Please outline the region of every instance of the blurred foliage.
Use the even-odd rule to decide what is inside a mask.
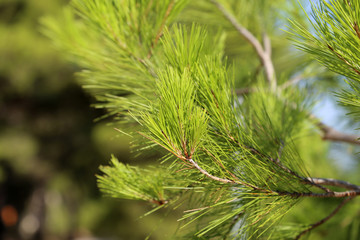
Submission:
[[[92,100],[76,83],[74,76],[77,67],[66,63],[59,52],[55,51],[51,42],[40,33],[39,20],[44,15],[56,14],[68,0],[0,0],[0,153],[0,210],[5,206],[10,205],[16,208],[18,218],[15,226],[5,226],[1,220],[0,239],[74,239],[84,237],[94,237],[110,239],[144,239],[156,226],[162,215],[155,214],[143,219],[137,218],[144,212],[148,211],[149,207],[140,203],[114,202],[100,196],[96,187],[95,174],[99,173],[98,166],[105,163],[112,152],[122,161],[129,162],[129,139],[121,136],[117,137],[117,132],[105,122],[98,124],[92,120],[102,115],[102,111],[89,108]],[[166,227],[160,226],[161,234],[154,232],[154,239],[163,239],[163,233],[174,232],[176,225],[172,226],[167,223]]]

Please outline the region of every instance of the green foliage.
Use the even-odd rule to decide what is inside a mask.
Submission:
[[[187,157],[191,157],[199,146],[201,140],[206,133],[206,128],[207,118],[205,112],[199,107],[195,105],[194,97],[195,93],[194,89],[194,85],[190,78],[189,73],[185,71],[181,77],[175,70],[170,68],[159,74],[159,81],[157,94],[160,96],[160,101],[159,106],[156,106],[156,110],[144,114],[142,118],[145,125],[151,133],[152,137],[148,137],[160,145],[180,158]]]
[[[120,130],[136,138],[143,137],[143,148],[161,149],[163,154],[160,167],[143,169],[122,164],[113,156],[110,167],[100,167],[104,174],[98,177],[98,185],[103,192],[112,197],[146,201],[163,207],[185,204],[190,207],[183,216],[182,236],[187,239],[292,239],[309,226],[278,226],[285,215],[305,196],[322,196],[333,192],[310,180],[295,140],[313,132],[314,121],[310,121],[311,98],[298,89],[286,86],[279,86],[274,90],[268,89],[263,75],[254,70],[254,64],[249,68],[237,66],[242,50],[231,56],[225,44],[233,38],[227,22],[219,27],[212,22],[208,24],[186,24],[186,19],[191,19],[193,12],[187,16],[177,16],[185,6],[186,1],[165,0],[125,1],[75,0],[64,13],[62,25],[55,19],[45,19],[45,32],[84,69],[79,75],[84,85],[97,100],[97,107],[105,108],[116,120]],[[325,44],[296,22],[299,47],[318,57],[319,61],[335,72],[339,72],[357,81],[356,67],[356,45],[350,41],[337,48],[341,41],[348,40],[347,29],[338,29],[345,32],[339,37],[335,31],[340,23],[354,23],[353,19],[341,20],[339,13],[349,15],[353,6],[334,1],[330,4],[324,1],[318,10],[314,7],[314,19],[320,25],[316,30],[319,37],[330,42]],[[270,18],[274,24],[280,19],[272,9],[285,1],[219,1],[228,9],[250,9],[234,17],[241,23],[250,28],[250,15],[255,12],[253,34],[259,38],[267,31],[273,31],[274,36],[282,35],[263,19]],[[310,66],[301,67],[289,64],[286,69],[277,74],[281,83]],[[251,94],[241,97],[237,96],[234,87],[245,83],[251,88]],[[213,1],[201,1],[200,6],[211,10],[206,17],[218,14]],[[320,146],[315,145],[306,147],[314,150]],[[294,10],[286,4],[285,11]],[[252,60],[260,56],[249,54]],[[345,51],[349,56],[338,57]],[[266,67],[262,58],[260,68]],[[350,40],[358,41],[356,34]],[[266,45],[265,36],[260,43]],[[245,71],[256,72],[252,76]],[[250,79],[244,81],[244,76]]]
[[[112,167],[101,167],[100,169],[106,176],[98,176],[98,183],[99,187],[103,190],[103,192],[112,197],[119,198],[137,200],[145,200],[150,202],[159,203],[164,203],[164,199],[166,199],[163,188],[165,176],[160,172],[156,170],[151,171],[151,176],[148,171],[144,170],[140,170],[139,168],[128,166],[121,163],[113,156],[111,160]]]

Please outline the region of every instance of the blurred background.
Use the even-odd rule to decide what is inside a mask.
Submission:
[[[50,41],[41,34],[39,20],[44,15],[56,14],[68,0],[0,0],[0,218],[0,239],[6,240],[17,239],[144,239],[155,229],[152,239],[162,239],[169,232],[175,232],[169,223],[165,228],[159,222],[160,215],[155,214],[143,219],[138,218],[150,209],[148,205],[136,202],[115,200],[102,197],[97,188],[95,175],[99,174],[98,165],[106,165],[112,153],[124,162],[128,162],[130,153],[128,138],[116,137],[115,130],[104,122],[98,123],[93,120],[104,113],[100,110],[96,110],[90,107],[92,100],[75,81],[73,73],[79,69],[65,61],[53,47]]]

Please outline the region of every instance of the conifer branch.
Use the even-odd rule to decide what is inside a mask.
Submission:
[[[226,10],[222,4],[215,0],[210,0],[219,10],[224,16],[233,26],[237,31],[241,35],[252,45],[256,52],[265,70],[265,76],[270,85],[271,91],[275,91],[277,83],[275,71],[271,57],[271,43],[269,38],[266,33],[263,34],[264,48],[255,36],[247,29],[240,24],[233,15]]]
[[[302,182],[306,184],[311,185],[325,191],[326,192],[332,192],[331,190],[312,181],[307,178],[301,176],[297,174],[297,173],[283,165],[280,161],[279,159],[275,159],[270,156],[267,156],[262,153],[256,149],[252,147],[248,146],[245,145],[240,143],[231,136],[228,137],[232,140],[232,141],[253,153],[268,160],[274,164],[278,167],[283,171],[287,173],[288,173],[296,178],[297,178]]]
[[[289,196],[297,198],[302,197],[326,198],[333,198],[354,197],[360,195],[360,186],[353,185],[344,181],[331,179],[321,179],[313,178],[315,179],[309,178],[307,179],[303,178],[306,182],[318,187],[319,185],[315,182],[320,182],[325,185],[330,184],[344,185],[353,190],[341,192],[335,192],[327,189],[325,193],[303,192],[285,192],[269,190],[263,189],[244,182],[236,182],[232,180],[217,177],[212,175],[205,170],[200,167],[192,158],[186,159],[197,169],[203,174],[208,177],[216,181],[224,183],[237,184],[241,184],[253,188],[254,190],[258,190],[264,193],[272,194],[276,194],[282,196]],[[325,189],[322,187],[321,185],[321,189]]]
[[[352,197],[347,197],[349,198],[345,198],[330,214],[324,218],[319,221],[315,223],[310,225],[309,228],[306,229],[296,236],[295,239],[296,240],[300,239],[301,237],[310,231],[317,227],[318,227],[326,222],[334,216],[344,205],[352,199]]]
[[[255,190],[259,190],[264,193],[275,194],[282,196],[289,196],[298,198],[299,197],[304,197],[327,198],[335,198],[352,197],[360,195],[360,186],[354,185],[350,183],[340,180],[320,178],[303,178],[299,176],[301,178],[308,184],[313,185],[317,187],[321,185],[318,184],[336,186],[340,186],[352,190],[341,192],[337,192],[326,189],[326,193],[302,192],[285,192],[277,191],[262,189],[247,183],[241,182],[236,182],[232,180],[217,177],[212,175],[205,170],[200,167],[193,159],[189,158],[188,161],[197,169],[203,174],[208,177],[212,179],[223,183],[240,184],[253,188]],[[324,189],[322,186],[319,188]]]

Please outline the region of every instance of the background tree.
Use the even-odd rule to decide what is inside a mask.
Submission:
[[[157,213],[142,220],[140,226],[136,220],[141,213],[149,210],[149,206],[145,203],[119,201],[103,198],[97,188],[95,175],[100,164],[106,164],[110,153],[117,155],[122,162],[129,162],[129,154],[128,137],[114,137],[113,129],[106,126],[106,120],[95,125],[94,120],[104,114],[104,110],[89,108],[92,99],[75,81],[74,72],[80,69],[64,60],[60,52],[54,49],[50,40],[41,34],[39,18],[45,15],[59,14],[63,6],[69,2],[65,0],[0,0],[0,159],[0,214],[0,240],[20,239],[35,240],[91,238],[108,238],[115,236],[125,239],[144,239],[153,228],[154,223],[158,222],[161,216]],[[160,229],[161,233],[153,233],[153,239],[161,239],[167,231],[173,232],[176,227],[176,221]],[[150,162],[151,157],[142,163]],[[116,225],[112,224],[116,218]]]
[[[351,79],[349,91],[344,85],[340,98],[344,104],[358,107],[358,77],[357,54],[359,9],[357,1],[322,1],[311,10],[315,36],[305,26],[303,10],[293,1],[199,1],[192,3],[183,0],[135,1],[74,0],[64,13],[61,20],[49,19],[45,21],[46,33],[69,57],[84,69],[79,75],[82,83],[97,100],[96,107],[107,109],[107,117],[112,117],[117,130],[133,138],[135,148],[141,155],[155,149],[161,153],[158,165],[145,168],[125,165],[112,156],[111,166],[101,168],[104,174],[98,177],[99,187],[109,196],[126,199],[143,200],[153,204],[154,211],[163,208],[170,210],[186,204],[178,237],[199,239],[298,239],[329,220],[335,215],[343,225],[342,229],[319,231],[313,239],[325,237],[358,239],[358,211],[356,202],[351,204],[351,210],[342,215],[336,213],[348,202],[360,194],[360,186],[343,181],[326,178],[347,175],[346,180],[359,181],[356,171],[337,169],[327,159],[327,144],[321,140],[337,141],[360,145],[357,136],[340,132],[318,120],[311,112],[317,90],[322,88],[323,94],[329,94],[329,89],[341,86],[337,78],[306,58],[310,55],[297,53],[284,39],[286,34],[278,29],[281,21],[288,15],[293,19],[293,35],[299,46],[315,56],[330,69]],[[298,222],[302,213],[296,213],[296,207],[305,212],[306,220],[300,224],[289,224],[290,218]],[[300,80],[308,80],[308,84],[298,84]]]

